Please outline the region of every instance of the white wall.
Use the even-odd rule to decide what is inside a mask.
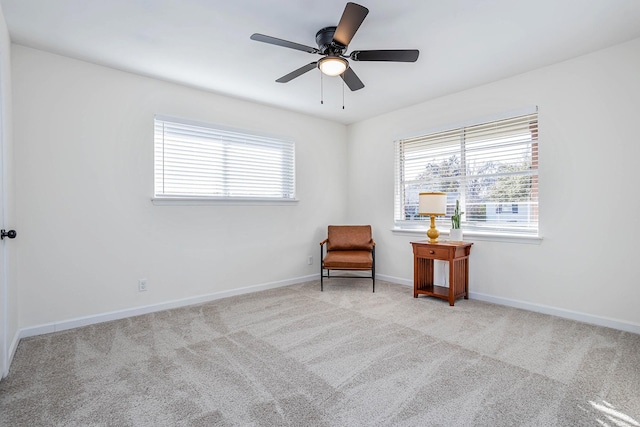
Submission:
[[[327,224],[346,221],[346,126],[336,123],[134,75],[13,44],[12,48],[18,229],[18,278],[20,285],[20,328],[25,328],[113,311],[315,275],[318,271],[319,242],[325,236]],[[292,138],[296,144],[297,188],[298,204],[283,206],[154,206],[151,202],[153,187],[153,117],[155,113]],[[137,292],[137,279],[148,278],[149,292]],[[314,256],[314,265],[307,266],[307,255]]]
[[[540,228],[543,241],[538,245],[481,241],[475,241],[470,260],[470,291],[480,297],[535,308],[552,307],[561,314],[576,314],[586,320],[611,319],[640,332],[640,289],[637,263],[639,228],[635,223],[640,207],[637,164],[640,153],[638,122],[640,115],[640,38],[627,43],[538,70],[397,111],[349,126],[349,188],[348,213],[350,221],[373,223],[376,242],[377,273],[404,281],[412,280],[412,252],[409,242],[423,237],[393,234],[393,141],[399,137],[422,134],[429,129],[468,121],[535,105],[539,105],[540,149]]]

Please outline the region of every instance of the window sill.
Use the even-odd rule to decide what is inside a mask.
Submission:
[[[533,244],[540,245],[543,239],[541,236],[510,233],[493,233],[465,230],[463,229],[464,241],[485,241],[510,243]],[[427,228],[419,229],[421,228],[402,228],[396,227],[391,230],[394,235],[417,236],[426,239]],[[440,236],[444,238],[444,241],[449,236],[449,232],[440,230]]]
[[[216,198],[212,197],[208,198],[204,197],[163,197],[161,198],[152,198],[151,200],[154,205],[159,206],[206,206],[210,205],[251,206],[267,206],[271,205],[275,206],[290,205],[297,204],[299,199],[276,199],[266,198],[262,199],[258,198]]]

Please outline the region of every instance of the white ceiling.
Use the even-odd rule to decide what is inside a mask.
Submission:
[[[320,103],[320,71],[313,70],[286,84],[276,83],[276,79],[316,59],[320,56],[249,40],[250,35],[256,32],[315,47],[315,34],[320,28],[337,24],[346,4],[345,0],[101,0],[0,0],[12,42],[112,67],[305,113],[344,123],[351,123],[403,107],[517,74],[640,37],[640,0],[358,0],[371,10],[347,50],[387,49],[420,49],[420,57],[416,63],[350,62],[366,88],[355,92],[345,91],[345,110],[342,109],[343,84],[339,77],[324,77],[324,104]]]

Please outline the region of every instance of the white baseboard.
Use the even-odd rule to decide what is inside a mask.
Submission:
[[[580,312],[549,306],[494,296],[480,293],[470,292],[469,297],[473,299],[526,310],[560,317],[600,326],[607,327],[637,334],[640,334],[640,324],[638,324],[600,316],[596,316]]]
[[[469,292],[469,298],[477,300],[520,309],[551,315],[581,322],[615,329],[633,333],[640,334],[640,325],[615,319],[592,315],[565,309],[517,300],[493,296],[481,293]],[[390,276],[376,275],[376,278],[390,282],[413,287],[413,281]]]
[[[413,280],[399,278],[391,276],[376,274],[376,279],[385,281],[389,282],[413,287]]]
[[[107,312],[94,315],[76,318],[25,328],[19,330],[12,344],[12,352],[9,363],[10,364],[20,339],[29,337],[76,328],[109,321],[116,320],[150,313],[165,310],[208,302],[233,296],[282,287],[314,280],[319,280],[320,273],[312,275],[274,282],[240,288],[192,297],[150,305],[135,307],[128,309]]]

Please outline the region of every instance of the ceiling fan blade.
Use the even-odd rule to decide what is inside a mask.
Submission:
[[[288,82],[317,67],[317,62],[312,62],[276,80],[276,82],[280,83],[284,83]]]
[[[364,84],[363,83],[356,74],[350,66],[340,76],[351,91],[355,91],[364,88]]]
[[[419,55],[419,50],[366,50],[364,51],[354,51],[350,54],[350,58],[355,61],[381,61],[404,62],[415,62]]]
[[[366,7],[350,2],[348,2],[333,36],[333,41],[345,47],[348,45],[367,15],[369,11]]]
[[[257,33],[253,33],[249,38],[253,40],[284,47],[302,51],[310,53],[317,53],[320,51],[313,47],[308,46],[293,42],[269,36]]]

